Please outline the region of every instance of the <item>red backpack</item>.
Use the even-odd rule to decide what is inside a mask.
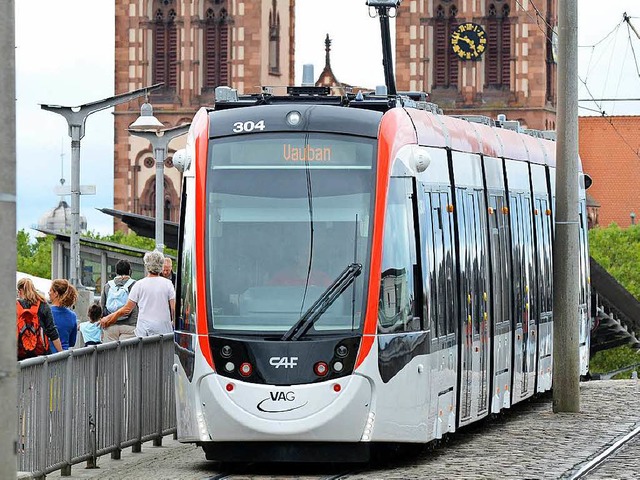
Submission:
[[[49,341],[44,332],[38,316],[38,312],[40,305],[40,301],[26,309],[20,301],[16,301],[17,315],[17,336],[18,358],[21,359],[46,354],[49,349]]]

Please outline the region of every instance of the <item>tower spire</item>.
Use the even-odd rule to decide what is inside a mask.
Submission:
[[[326,54],[325,59],[325,69],[330,69],[330,56],[331,44],[332,42],[330,38],[328,33],[326,34],[325,43],[325,50]]]

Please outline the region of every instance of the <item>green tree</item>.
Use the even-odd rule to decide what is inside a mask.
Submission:
[[[18,231],[17,238],[17,270],[21,272],[40,277],[47,278],[51,278],[51,256],[53,236],[49,235],[42,237],[37,237],[32,240],[29,234],[23,230]]]
[[[50,235],[32,238],[29,233],[23,229],[17,232],[17,271],[44,278],[51,278],[51,254],[54,237]],[[119,231],[111,235],[102,235],[92,232],[88,233],[84,236],[116,244],[148,250],[152,250],[156,247],[153,239],[140,236],[134,233],[125,234]],[[165,249],[165,252],[169,255],[177,256],[177,251],[172,249]]]
[[[635,225],[622,229],[614,223],[605,228],[595,228],[589,231],[590,254],[597,262],[634,296],[640,300],[640,270],[638,266],[640,262],[640,225]]]

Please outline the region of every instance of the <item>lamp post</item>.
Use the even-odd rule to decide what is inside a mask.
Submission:
[[[141,116],[132,124],[128,130],[130,134],[145,139],[151,143],[156,168],[155,179],[156,190],[155,195],[156,210],[155,215],[155,238],[156,250],[164,252],[164,162],[166,158],[169,143],[176,137],[186,134],[189,130],[190,124],[182,125],[165,129],[156,128],[156,124],[162,125],[153,115],[151,105],[146,103],[141,106]]]
[[[93,113],[119,104],[128,102],[143,95],[147,95],[149,91],[156,89],[164,84],[160,83],[154,85],[97,101],[74,107],[46,104],[41,104],[41,109],[62,115],[67,120],[71,142],[72,159],[71,166],[71,183],[70,187],[71,203],[70,265],[69,278],[70,283],[79,289],[84,289],[81,281],[80,266],[79,232],[80,228],[80,194],[86,194],[95,193],[95,189],[90,186],[80,186],[80,141],[84,137],[86,118]]]

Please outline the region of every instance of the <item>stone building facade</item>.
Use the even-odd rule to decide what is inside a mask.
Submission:
[[[440,0],[404,0],[398,9],[396,23],[396,81],[398,90],[423,91],[430,94],[429,100],[439,105],[446,114],[457,115],[474,114],[496,118],[498,114],[505,114],[508,120],[519,120],[525,128],[555,130],[556,116],[556,62],[557,0]],[[482,28],[480,39],[475,32],[468,37],[462,26],[470,25]],[[460,48],[470,53],[461,59]]]
[[[147,101],[153,105],[155,115],[167,128],[190,122],[199,107],[213,105],[215,87],[228,84],[242,93],[258,93],[262,85],[285,87],[294,82],[294,20],[295,0],[115,0],[115,92],[119,94],[162,82],[165,86],[150,93]],[[114,209],[155,217],[155,162],[150,144],[142,138],[130,136],[127,129],[139,115],[139,109],[145,98],[115,107],[114,151]],[[186,139],[182,135],[169,144],[165,166],[165,219],[176,221],[179,214],[180,173],[172,166],[172,153],[184,146]],[[116,221],[117,229],[123,226]]]

